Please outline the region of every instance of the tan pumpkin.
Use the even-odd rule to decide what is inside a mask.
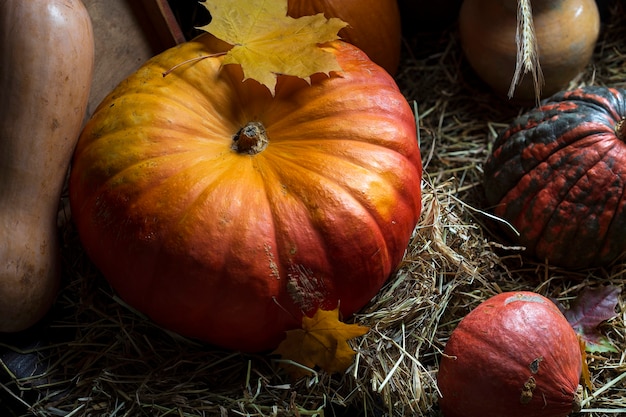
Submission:
[[[0,175],[0,301],[0,332],[14,332],[26,329],[38,321],[49,309],[55,298],[60,279],[57,216],[61,193],[71,156],[83,122],[89,94],[93,69],[94,41],[90,18],[80,0],[53,0],[37,1],[7,0],[0,2]]]
[[[599,12],[595,0],[530,0],[539,60],[544,80],[541,91],[541,97],[547,97],[565,88],[584,68],[590,61],[598,37],[600,26]],[[459,14],[459,30],[462,48],[472,68],[497,94],[504,96],[508,94],[516,67],[517,53],[516,33],[518,26],[518,0],[463,0]],[[528,73],[516,88],[514,98],[522,102],[532,102],[535,98],[535,90],[532,76]]]

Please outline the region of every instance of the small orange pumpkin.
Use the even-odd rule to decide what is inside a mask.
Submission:
[[[573,411],[581,408],[577,392],[582,370],[582,359],[577,335],[553,301],[539,294],[527,291],[517,291],[498,294],[483,302],[466,316],[453,331],[446,345],[441,361],[438,376],[438,384],[442,397],[439,402],[444,417],[565,417]]]

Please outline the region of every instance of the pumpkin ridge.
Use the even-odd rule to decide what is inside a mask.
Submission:
[[[168,174],[157,177],[149,175],[148,185],[144,185],[142,194],[132,195],[122,190],[129,222],[138,225],[145,222],[131,214],[141,207],[150,207],[149,211],[141,210],[145,218],[156,216],[165,195],[168,199],[167,203],[170,207],[169,218],[179,218],[178,213],[189,213],[193,207],[205,203],[206,195],[210,195],[215,184],[228,175],[228,167],[224,166],[220,169],[214,169],[210,171],[198,170],[199,166],[209,164],[213,165],[213,161],[201,159],[192,164],[180,161],[181,154],[166,154],[150,159],[142,160],[127,167],[101,184],[97,192],[107,194],[120,193],[116,184],[122,185],[137,182],[131,179],[134,173],[145,175],[145,164],[152,164],[161,159],[170,161],[177,167],[183,165],[184,169],[179,169],[174,172],[167,170]],[[215,172],[209,179],[205,174],[192,181],[193,187],[185,188],[185,193],[177,192],[176,184],[180,183],[188,174],[195,172]],[[171,235],[171,229],[163,229],[159,227],[158,229],[147,229],[145,233],[149,235],[155,233],[163,237]],[[197,152],[189,152],[190,160],[198,159]],[[185,202],[178,198],[172,201],[172,196],[177,197],[183,195],[187,197]],[[102,216],[97,219],[98,223],[109,216]],[[181,219],[173,221],[176,225],[180,225]],[[160,218],[161,225],[165,219],[161,213]],[[109,210],[118,210],[114,205]],[[192,188],[198,189],[192,194]],[[174,189],[174,194],[169,190]]]
[[[559,185],[557,192],[551,193],[554,203],[550,216],[532,216],[530,209],[525,209],[519,210],[520,216],[518,221],[522,223],[532,224],[531,228],[523,233],[528,241],[552,241],[552,235],[546,231],[555,231],[553,223],[562,224],[560,219],[564,204],[574,204],[581,200],[570,192],[578,187],[581,181],[586,179],[589,171],[593,169],[593,166],[585,165],[584,169],[580,169],[577,178],[570,176],[570,181],[567,182],[566,187]],[[565,161],[557,165],[550,163],[550,159],[556,159],[560,160],[558,153],[563,152],[564,148],[560,148],[557,152],[551,155],[549,159],[543,162],[549,168],[549,172],[545,177],[553,177],[555,172],[559,172],[559,165],[571,165],[571,161]],[[569,231],[572,239],[579,237],[580,223],[571,223],[565,225],[559,232],[562,237],[565,231]],[[536,194],[525,193],[527,202],[535,202],[546,189],[538,187]],[[510,197],[506,196],[501,201],[517,201],[517,196],[514,195]],[[537,174],[538,167],[535,167],[535,169],[528,171],[525,176],[532,176]],[[593,165],[604,163],[603,155],[599,155]],[[541,253],[543,249],[531,246],[530,249]],[[538,226],[538,219],[543,220],[541,227]],[[604,209],[606,205],[599,205],[598,210]],[[586,147],[581,147],[580,153],[584,153]],[[593,208],[591,204],[585,204],[586,207]],[[528,221],[522,220],[528,216],[530,217]],[[561,258],[558,254],[554,258]],[[555,183],[551,182],[549,188]],[[566,252],[561,256],[567,256]],[[567,199],[568,196],[573,198]],[[596,214],[592,212],[589,214]]]
[[[306,132],[306,125],[314,125],[322,120],[332,125],[331,119],[344,120],[354,114],[370,113],[372,117],[383,120],[387,123],[392,123],[397,114],[390,108],[388,112],[381,112],[381,104],[377,102],[368,103],[357,99],[361,92],[366,92],[371,89],[378,89],[378,100],[383,101],[379,98],[393,95],[393,90],[385,84],[370,84],[365,88],[358,89],[352,88],[346,83],[333,89],[332,95],[322,97],[308,92],[301,97],[295,97],[298,107],[288,112],[284,112],[283,117],[264,124],[268,130],[285,131],[294,131],[293,124],[299,127],[297,135],[301,135],[303,131]],[[334,101],[332,107],[321,104],[330,102]],[[285,103],[281,103],[276,107],[286,105],[290,101],[285,99]],[[306,100],[306,104],[300,105],[301,100]],[[355,110],[355,106],[358,102],[358,110]],[[280,100],[279,95],[276,100]],[[321,130],[317,124],[317,129]]]
[[[174,238],[180,233],[181,227],[192,228],[197,228],[205,223],[198,223],[196,219],[203,217],[197,213],[204,213],[208,203],[215,192],[214,185],[222,182],[217,177],[206,187],[202,187],[199,195],[183,208],[184,216],[174,216],[179,218],[170,228],[160,230],[162,241],[171,242],[163,253],[167,254],[166,259],[178,257],[181,266],[193,264],[197,259],[207,266],[206,250],[214,245],[202,245],[197,247],[197,251],[179,253],[178,247],[195,247],[188,245],[180,245],[172,244],[179,240]],[[222,251],[212,257],[217,262],[211,262],[212,274],[218,276],[232,270],[240,267],[242,259],[246,259],[248,263],[259,263],[261,268],[266,264],[268,275],[273,273],[269,263],[261,265],[259,261],[248,256],[242,257],[242,253],[237,251]],[[225,234],[220,237],[218,244],[237,247],[241,245],[260,248],[259,253],[264,251],[268,256],[275,241],[274,235],[256,236],[252,239],[234,234]],[[280,294],[280,280],[251,280],[242,288],[240,296],[247,300],[249,292],[263,293],[278,299]],[[216,305],[203,304],[193,311],[165,317],[157,316],[152,317],[159,322],[175,326],[179,328],[187,328],[190,314],[206,315],[212,312]],[[154,282],[149,286],[154,294],[143,299],[148,300],[140,306],[151,311],[160,311],[160,306],[163,301],[159,296],[165,283]],[[232,228],[239,230],[247,230],[238,224],[248,224],[252,221],[245,216],[236,216],[231,210],[229,222],[233,222]],[[185,285],[190,288],[202,286],[191,293],[208,292],[206,284],[196,283],[185,276]],[[226,324],[222,325],[218,322],[210,328],[212,332],[224,332],[230,326]],[[254,308],[263,309],[263,305],[274,305],[270,298],[261,300]],[[266,209],[260,210],[261,206],[257,198],[254,205],[257,211],[270,212],[269,203],[265,205]],[[245,190],[239,190],[233,197],[241,195],[245,196]],[[186,330],[187,335],[197,336],[196,331]],[[252,314],[250,319],[260,319],[263,315]],[[267,202],[265,194],[261,192],[257,194]],[[240,210],[245,212],[248,206],[243,204]],[[221,306],[219,311],[226,311],[229,307]],[[268,225],[265,230],[272,231],[272,226]],[[229,315],[225,313],[221,320],[225,320]],[[218,213],[210,211],[208,215],[213,215]],[[228,172],[223,172],[222,177],[226,176]],[[263,239],[259,244],[252,243]],[[253,291],[249,290],[250,286],[256,289]],[[219,292],[221,288],[217,287],[215,291]],[[221,300],[227,304],[229,300]],[[255,253],[251,250],[245,253]],[[149,190],[146,194],[153,194]],[[293,319],[290,315],[286,319]],[[231,239],[226,241],[225,236]],[[247,306],[252,309],[252,305]],[[182,280],[179,285],[183,284]]]
[[[306,261],[308,255],[303,258],[300,252],[299,246],[307,247],[298,231],[294,230],[293,224],[298,224],[300,228],[304,228],[310,231],[306,236],[306,240],[314,243],[320,253],[333,253],[333,248],[329,246],[327,236],[310,215],[309,209],[303,200],[301,195],[291,194],[292,202],[286,201],[283,191],[285,186],[281,186],[281,190],[274,190],[267,186],[272,183],[270,178],[265,174],[262,181],[270,209],[272,221],[273,239],[275,246],[267,249],[273,251],[275,259],[284,260],[275,263],[276,267],[275,273],[277,278],[288,283],[278,291],[276,302],[285,310],[290,310],[290,305],[295,305],[303,314],[308,315],[318,308],[333,309],[339,305],[334,305],[335,297],[331,295],[340,293],[332,280],[328,280],[323,277],[333,274],[332,261],[328,261],[322,256],[316,256],[314,264],[315,271],[310,269],[311,264]],[[280,177],[275,170],[270,169],[271,174],[276,182],[282,184]],[[284,210],[278,210],[283,207],[289,210],[289,217],[285,218]],[[295,218],[299,219],[299,223],[293,223],[289,220]]]
[[[177,105],[181,110],[185,110],[196,115],[198,119],[205,121],[207,117],[214,114],[207,109],[215,109],[217,106],[214,100],[210,100],[211,96],[208,95],[193,82],[184,77],[180,77],[175,73],[170,73],[167,77],[177,78],[168,82],[161,81],[159,84],[159,78],[165,78],[155,70],[150,78],[146,79],[145,84],[140,87],[128,92],[123,93],[125,100],[132,99],[140,104],[149,103],[155,105],[165,117],[172,115],[177,110],[166,109],[165,103],[172,103]],[[158,83],[159,87],[168,91],[168,94],[163,94],[160,98],[158,102],[147,100],[145,96],[152,96],[155,94],[149,90],[152,83]],[[195,91],[194,100],[184,100],[183,97],[189,96],[189,91]],[[193,125],[178,123],[178,127],[189,129],[196,126]],[[152,115],[157,114],[153,112]]]
[[[625,89],[589,87],[558,93],[538,107],[515,119],[508,128],[502,131],[494,143],[493,150],[484,167],[484,181],[486,201],[494,212],[513,226],[520,233],[519,238],[508,231],[509,236],[522,244],[532,256],[559,266],[574,268],[600,265],[615,259],[626,250],[626,242],[622,232],[626,227],[626,172],[623,167],[626,162],[626,144],[619,134],[626,107]]]
[[[168,153],[146,157],[127,164],[123,167],[115,174],[111,173],[106,181],[102,183],[102,187],[110,187],[119,184],[128,182],[128,177],[136,177],[138,174],[147,179],[145,184],[149,184],[148,190],[161,186],[168,182],[173,182],[178,180],[186,173],[192,171],[201,165],[212,163],[220,158],[215,158],[208,160],[197,154],[199,153],[190,150],[174,153]],[[191,165],[176,169],[175,172],[170,171],[166,174],[161,174],[161,177],[155,177],[150,171],[150,175],[146,175],[146,169],[151,167],[154,168],[165,166],[164,162],[170,163],[166,165],[180,166],[183,162]],[[196,183],[211,181],[206,176],[198,179]],[[219,176],[223,176],[222,172]]]
[[[232,139],[220,125],[223,121],[215,118],[212,123],[207,123],[207,115],[200,113],[199,109],[184,105],[182,101],[165,99],[154,105],[150,99],[151,94],[143,93],[130,93],[123,102],[112,101],[112,112],[118,115],[116,124],[109,124],[106,130],[94,131],[92,127],[99,124],[98,114],[95,114],[93,119],[88,121],[84,129],[85,135],[89,134],[90,139],[87,143],[83,143],[77,151],[83,153],[92,146],[111,146],[113,141],[124,143],[139,144],[143,141],[155,141],[154,138],[158,138],[158,143],[169,142],[175,142],[188,145],[189,138],[183,136],[192,135],[203,141],[211,140],[212,136],[220,135],[224,137],[224,141],[228,142]],[[157,114],[162,115],[162,119],[146,126],[142,124],[141,117],[131,120],[124,113],[134,108],[142,108],[142,114],[151,115]],[[188,118],[189,122],[184,124],[180,123],[170,123],[170,115],[175,114],[182,111],[191,112],[197,116],[196,118]],[[154,107],[147,107],[147,105],[140,105],[144,100]],[[174,103],[176,107],[164,106],[167,102]],[[126,133],[124,137],[118,136],[119,132]],[[219,140],[213,139],[213,142],[219,143]],[[167,152],[172,152],[172,148],[168,148]],[[163,137],[162,133],[170,134]],[[163,119],[167,123],[161,123]],[[124,154],[130,154],[127,150]]]
[[[273,160],[271,165],[280,167],[281,174],[277,174],[283,185],[291,175],[286,174],[287,171],[298,172],[305,170],[318,178],[314,183],[331,183],[339,187],[346,195],[350,195],[359,206],[369,213],[377,224],[386,224],[389,220],[380,214],[382,205],[378,202],[374,203],[366,197],[370,194],[358,188],[346,181],[346,178],[340,175],[330,175],[336,171],[355,170],[363,171],[364,176],[359,180],[360,183],[364,182],[365,177],[368,173],[373,183],[381,183],[380,187],[384,188],[388,191],[393,190],[394,194],[393,201],[407,203],[413,200],[413,194],[400,189],[396,186],[397,178],[388,178],[377,171],[376,177],[370,174],[375,166],[370,166],[365,158],[352,155],[352,148],[349,153],[343,153],[323,151],[319,151],[319,158],[309,158],[305,161],[300,162],[294,159],[285,157],[283,153],[274,152],[266,158]],[[399,159],[398,164],[406,164],[408,170],[411,165],[406,157],[399,158],[396,153],[391,151],[387,148],[378,147],[374,143],[375,150],[367,152],[372,155],[376,154],[376,149],[380,148],[385,158]],[[323,163],[314,167],[310,161],[323,161]],[[364,147],[370,148],[370,144],[364,143]],[[320,177],[328,181],[319,181]],[[300,173],[297,178],[303,178]],[[328,167],[333,167],[329,171]],[[342,165],[341,169],[337,168]]]
[[[625,229],[626,223],[626,215],[612,215],[605,232],[598,246],[601,249],[597,251],[604,259],[609,259],[618,257],[622,251],[620,248],[613,244],[618,237],[613,235],[612,231],[618,231],[619,235]],[[622,186],[622,191],[619,198],[616,201],[615,208],[615,212],[619,213],[623,213],[626,206],[626,186]],[[618,224],[619,221],[622,225]]]
[[[324,278],[328,276],[342,276],[341,270],[331,266],[335,258],[344,259],[343,255],[329,257],[329,261],[324,261],[322,266],[319,258],[314,262],[315,270],[311,269],[311,265],[306,261],[310,256],[304,258],[296,252],[290,254],[288,262],[279,264],[277,277],[287,282],[286,292],[280,292],[286,297],[306,315],[312,314],[316,308],[333,309],[340,305],[351,310],[355,308],[350,300],[340,297],[350,294],[355,285],[363,284],[363,280],[358,282],[352,279],[346,279],[331,281]],[[319,243],[319,250],[323,253],[337,253],[338,248],[342,246],[339,241],[333,244],[333,230],[319,227],[325,223],[308,218],[315,236],[314,240]],[[371,243],[377,242],[378,249],[385,248],[384,254],[377,255],[381,260],[379,268],[387,274],[391,273],[391,262],[387,244],[382,233],[376,233],[371,229],[371,234],[378,237],[371,239]],[[276,240],[276,254],[286,254],[298,247],[298,242],[284,238]],[[280,230],[282,235],[289,236],[288,227],[275,216],[273,222],[276,230]],[[285,307],[285,304],[279,301],[285,297],[279,297],[278,302]],[[356,245],[355,241],[353,250],[357,250]],[[305,214],[307,206],[303,204]],[[361,276],[364,281],[368,276]]]
[[[590,105],[596,105],[595,110],[600,110],[600,113],[607,113],[615,120],[620,120],[626,113],[626,103],[618,89],[609,87],[590,86],[583,89],[579,89],[561,92],[555,95],[551,100],[560,101],[566,100],[576,102],[581,102]],[[604,92],[608,93],[609,97],[604,97]]]
[[[304,205],[308,207],[308,213],[312,211],[313,205],[324,212],[329,212],[333,210],[324,205],[320,205],[319,202],[329,202],[334,206],[335,200],[327,198],[331,189],[331,194],[350,199],[351,204],[343,203],[339,206],[343,211],[345,206],[350,206],[350,210],[345,211],[345,214],[360,220],[366,213],[368,219],[375,223],[377,230],[381,230],[383,225],[387,224],[389,220],[384,218],[380,212],[383,205],[378,202],[374,203],[370,200],[364,198],[366,193],[358,192],[359,190],[344,181],[344,177],[330,176],[329,171],[322,168],[313,169],[305,164],[299,164],[295,161],[281,158],[282,163],[269,164],[273,167],[280,167],[280,169],[270,169],[287,192],[291,192]],[[292,186],[303,183],[314,184],[322,189],[316,192],[311,193],[309,188],[299,190]],[[392,199],[397,203],[412,198],[409,196],[405,197],[396,192]],[[368,173],[368,169],[349,161],[352,166],[351,168],[341,168],[342,171],[359,168]],[[381,175],[376,175],[377,179],[388,184]],[[397,189],[391,183],[392,187],[385,187],[388,191]],[[307,195],[318,196],[311,200],[304,197]],[[334,158],[336,154],[328,155],[324,159]],[[304,176],[310,176],[310,178],[303,182]],[[359,214],[353,214],[358,207]],[[384,247],[388,246],[389,242],[385,242]],[[278,156],[272,154],[272,158]],[[314,230],[320,230],[317,226]],[[297,178],[296,182],[292,178]],[[385,235],[380,232],[380,236]]]
[[[281,170],[297,172],[300,173],[307,172],[312,176],[317,177],[317,180],[310,180],[315,184],[332,184],[334,188],[338,190],[335,194],[341,194],[344,196],[350,196],[352,201],[353,201],[360,207],[361,207],[371,215],[370,210],[376,211],[375,207],[363,205],[363,200],[355,197],[355,189],[345,185],[341,177],[329,176],[328,171],[322,170],[323,166],[317,169],[313,169],[302,164],[298,164],[294,161],[281,158],[282,162]],[[277,177],[280,178],[281,183],[288,189],[292,189],[285,185],[284,184],[289,181],[284,181],[292,176],[284,173],[278,174],[277,172]],[[321,191],[313,194],[319,196],[326,194]],[[354,168],[360,168],[366,170],[360,165],[354,164]],[[303,177],[301,173],[297,178],[300,183]],[[287,167],[288,163],[292,167]],[[320,181],[320,179],[324,179],[326,181]],[[303,193],[308,195],[308,191]]]
[[[566,120],[567,116],[563,115],[558,122],[555,129],[549,132],[545,132],[537,127],[547,119],[538,120],[528,131],[520,130],[509,136],[504,136],[494,144],[494,154],[485,165],[485,173],[486,181],[490,182],[501,171],[506,170],[506,177],[507,181],[498,187],[487,186],[487,196],[490,203],[497,202],[504,198],[504,194],[499,194],[506,190],[512,190],[512,184],[518,184],[526,174],[538,168],[541,163],[549,160],[552,156],[578,142],[589,134],[606,133],[608,128],[607,123],[598,123],[586,122],[575,129],[569,129],[570,122]],[[596,126],[598,127],[590,132],[584,131]],[[516,123],[515,128],[526,123]],[[532,120],[533,112],[528,118]],[[542,150],[541,154],[535,150]]]
[[[199,153],[194,148],[201,145],[208,150],[209,147],[223,148],[225,152],[229,150],[230,138],[222,131],[216,130],[212,135],[208,135],[192,131],[185,132],[178,129],[174,126],[162,128],[156,126],[152,126],[139,130],[134,125],[117,131],[133,138],[121,137],[112,133],[108,133],[98,137],[81,148],[81,153],[89,153],[91,148],[96,153],[98,147],[113,146],[120,148],[141,147],[145,148],[144,144],[150,142],[154,145],[168,145],[166,149],[159,149],[155,146],[150,149],[144,150],[145,153],[136,156],[129,150],[124,151],[124,156],[133,155],[135,159],[156,158],[167,156],[181,155],[187,153]],[[131,165],[129,161],[124,165]]]
[[[339,171],[335,164],[344,164],[364,169],[386,166],[390,168],[404,162],[412,166],[411,158],[397,150],[374,143],[358,140],[336,138],[328,139],[318,138],[304,141],[290,140],[284,140],[273,144],[271,152],[264,154],[266,158],[284,163],[291,163],[294,167],[303,168],[310,166],[310,170],[317,172],[321,175],[328,175],[329,170]],[[317,168],[313,168],[312,161],[323,161]],[[298,156],[305,151],[308,157],[304,161]],[[394,160],[389,163],[389,158]],[[332,159],[333,163],[327,162]],[[364,158],[369,155],[369,159]]]
[[[276,152],[264,153],[262,160],[255,158],[255,169],[262,179],[261,184],[268,203],[271,222],[270,228],[273,232],[272,242],[275,246],[266,246],[267,253],[275,267],[273,272],[278,280],[284,280],[288,282],[287,286],[277,289],[275,296],[276,302],[285,311],[291,310],[290,306],[294,304],[305,314],[313,310],[323,304],[323,299],[336,292],[331,282],[323,280],[323,276],[332,272],[332,263],[328,257],[323,255],[332,253],[324,234],[319,229],[310,216],[306,205],[300,195],[291,194],[292,202],[286,201],[285,194],[289,192],[274,167],[278,166],[273,160],[276,156]],[[315,242],[315,246],[320,250],[315,259],[317,277],[312,276],[313,272],[302,263],[297,261],[299,257],[298,246],[301,242],[290,240],[287,236],[299,239],[301,235],[293,236],[293,229],[289,224],[298,224],[298,227],[309,231],[307,238]],[[293,292],[306,285],[300,278],[305,278],[309,284],[306,292],[302,291],[299,299]],[[286,258],[281,254],[288,254],[289,261],[287,264],[274,260]],[[301,219],[298,223],[290,223],[292,216]],[[283,219],[286,211],[290,213],[289,219]],[[275,183],[279,183],[281,187],[269,187]],[[277,207],[285,207],[286,210],[278,210]],[[284,299],[288,299],[290,303],[285,305]],[[304,220],[308,221],[307,225],[302,225]],[[336,306],[325,306],[330,309]]]
[[[201,68],[208,66],[214,66],[209,62],[218,58],[207,58],[202,61],[195,62],[164,75],[167,70],[171,69],[170,62],[176,55],[168,51],[162,56],[156,55],[141,68],[119,84],[116,90],[102,102],[109,100],[115,103],[120,96],[125,99],[134,98],[143,105],[147,103],[154,104],[151,100],[142,99],[143,95],[153,96],[155,87],[169,92],[166,94],[162,94],[158,103],[159,106],[166,101],[178,104],[183,108],[196,114],[201,118],[210,113],[206,112],[207,105],[215,109],[215,103],[208,99],[213,95],[208,95],[202,89],[202,83],[198,83],[196,77],[192,80],[187,77],[180,76],[180,72],[186,73],[193,72],[206,73],[206,69],[198,69],[197,64]],[[189,95],[188,91],[195,91],[194,100],[182,100]],[[188,44],[181,44],[177,48],[191,49]],[[197,103],[198,97],[202,98],[201,102]],[[146,65],[152,62],[154,66]],[[203,55],[199,52],[198,57]],[[195,107],[191,105],[198,103]]]

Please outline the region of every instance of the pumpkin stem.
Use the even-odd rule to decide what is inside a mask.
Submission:
[[[257,154],[264,150],[267,146],[269,142],[266,131],[262,123],[258,122],[249,122],[236,133],[233,137],[232,149],[239,153],[252,155]]]
[[[615,126],[614,130],[616,135],[620,140],[625,141],[626,141],[626,118],[622,118]]]

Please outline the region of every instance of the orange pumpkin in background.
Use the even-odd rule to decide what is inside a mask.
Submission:
[[[384,68],[392,75],[396,74],[399,65],[401,49],[401,20],[397,0],[288,0],[288,15],[295,18],[312,14],[322,13],[328,18],[339,18],[348,23],[347,27],[341,30],[339,34],[342,39],[360,48],[368,55],[370,59]]]

